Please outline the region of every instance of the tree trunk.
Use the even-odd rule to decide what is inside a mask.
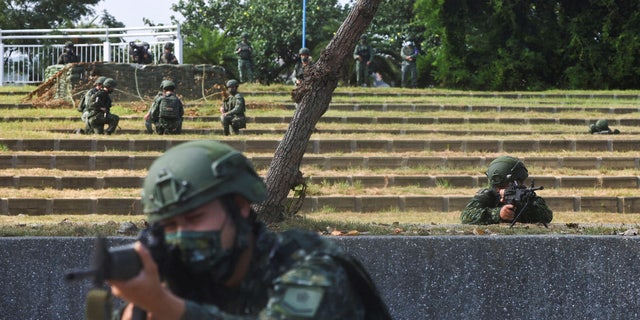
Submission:
[[[305,70],[304,80],[301,86],[293,90],[292,97],[298,104],[290,124],[283,138],[277,147],[265,179],[268,195],[266,200],[254,206],[259,218],[268,223],[283,221],[286,217],[285,205],[290,190],[304,183],[304,179],[300,169],[301,163],[312,133],[321,116],[326,112],[337,84],[339,75],[346,59],[351,58],[355,45],[358,41],[359,37],[370,24],[377,10],[381,0],[358,0],[351,11],[317,61],[310,67]]]

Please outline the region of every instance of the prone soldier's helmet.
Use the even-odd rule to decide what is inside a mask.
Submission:
[[[226,81],[226,86],[227,88],[232,87],[237,87],[239,86],[239,82],[237,80],[233,79]]]
[[[603,131],[610,130],[608,125],[608,121],[604,119],[599,119],[595,124],[595,129],[598,131]]]
[[[103,83],[103,86],[109,88],[115,88],[117,85],[116,81],[114,79],[110,78],[106,78]]]
[[[166,90],[171,90],[175,89],[176,86],[174,82],[170,80],[163,80],[161,84],[161,89]]]
[[[152,163],[143,184],[142,198],[143,210],[148,216],[148,220],[152,223],[188,212],[220,197],[229,194],[239,194],[252,203],[258,203],[266,197],[266,187],[263,181],[256,172],[252,164],[243,154],[227,145],[216,141],[207,141],[201,140],[183,143],[170,149]]]
[[[515,181],[523,182],[528,176],[528,170],[520,160],[511,156],[500,156],[490,163],[486,173],[488,179],[491,187],[496,187]]]
[[[309,55],[310,55],[310,50],[308,48],[304,47],[300,49],[299,52],[300,55],[304,54]]]
[[[108,79],[104,76],[102,76],[98,77],[94,82],[94,85],[103,85],[105,80]]]

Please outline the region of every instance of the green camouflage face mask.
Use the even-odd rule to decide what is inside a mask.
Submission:
[[[215,231],[181,231],[173,233],[166,233],[165,238],[167,245],[172,246],[179,251],[178,256],[188,270],[196,274],[209,273],[217,281],[222,282],[230,275],[235,263],[234,255],[232,250],[223,250],[221,242],[221,230]]]

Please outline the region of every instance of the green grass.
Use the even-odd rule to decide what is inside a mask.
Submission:
[[[384,124],[353,124],[320,122],[311,139],[405,140],[444,139],[454,140],[471,139],[522,140],[545,139],[596,139],[615,140],[636,139],[640,128],[611,126],[625,133],[618,136],[587,136],[587,126],[545,124],[541,125],[511,124],[509,119],[531,118],[562,119],[637,119],[637,113],[609,114],[609,108],[637,108],[639,91],[553,91],[521,94],[583,94],[623,94],[635,97],[614,99],[540,96],[515,99],[498,97],[477,97],[480,92],[434,89],[416,90],[393,88],[348,88],[338,87],[331,103],[388,104],[428,104],[448,106],[504,106],[557,108],[556,112],[515,112],[438,110],[422,112],[361,110],[356,112],[329,109],[323,117],[359,118],[363,117],[434,118],[486,119],[492,123],[457,124],[437,123],[424,125],[396,123]],[[522,234],[618,234],[640,223],[639,214],[611,214],[599,212],[556,212],[550,229],[537,225],[517,225],[513,229],[505,225],[471,226],[459,224],[459,212],[402,212],[382,207],[380,212],[364,213],[344,212],[330,206],[316,212],[302,212],[288,221],[270,226],[274,230],[296,227],[334,235],[360,234],[391,235],[459,235]],[[398,169],[372,169],[356,167],[339,170],[329,170],[309,165],[301,168],[306,176],[329,177],[354,176],[351,183],[325,181],[308,185],[308,195],[461,195],[472,196],[478,187],[456,187],[446,175],[483,175],[485,168],[469,166],[460,168],[420,166]],[[134,235],[136,230],[120,235],[119,230],[122,223],[131,222],[139,228],[145,227],[144,216],[82,215],[60,215],[0,216],[0,236],[65,236]],[[11,139],[150,139],[165,140],[164,136],[136,134],[109,137],[76,135],[71,132],[81,126],[78,112],[69,105],[54,108],[4,109],[2,117],[42,117],[36,121],[0,121],[0,137]],[[295,111],[285,107],[293,104],[290,96],[291,86],[244,85],[240,91],[267,93],[259,95],[246,94],[249,117],[292,117]],[[3,187],[0,193],[17,197],[98,197],[139,197],[139,188],[99,190],[45,189]],[[368,149],[357,152],[334,152],[308,156],[379,157],[497,157],[500,153],[445,151],[392,152],[378,153]],[[434,187],[407,186],[403,187],[369,187],[356,176],[387,175],[424,175],[441,176]],[[114,168],[103,172],[38,169],[0,169],[0,175],[7,176],[45,175],[50,176],[144,176],[145,170],[132,171]],[[638,176],[637,168],[621,169],[602,168],[594,169],[546,168],[529,165],[530,174],[549,176]],[[143,116],[152,101],[116,102],[111,112],[122,116],[120,128],[143,130]],[[436,134],[399,135],[395,134],[342,134],[323,132],[348,128],[364,130],[374,128],[393,130],[431,130],[484,131],[491,132],[481,136]],[[636,196],[638,189],[632,188],[605,189],[601,188],[560,189],[548,188],[538,193],[543,196]],[[525,151],[514,154],[521,157],[640,157],[640,151],[617,152],[583,151]],[[218,117],[219,99],[185,101],[188,116]],[[281,139],[281,134],[250,135],[224,137],[216,133],[207,136],[192,134],[172,138],[188,140],[205,138],[218,140]],[[75,155],[97,155],[104,154],[129,156],[132,152],[109,150],[94,152],[51,151],[47,152],[26,151],[18,154]],[[35,87],[6,87],[0,87],[0,92],[21,91],[23,95],[0,95],[0,103],[19,104],[26,94]],[[218,121],[185,121],[187,128],[219,130]],[[248,123],[250,128],[287,129],[288,123],[265,124]],[[5,145],[0,145],[0,155],[16,155]],[[379,94],[375,96],[347,96],[347,92]],[[70,121],[49,121],[46,117],[70,117]],[[505,136],[502,132],[515,130],[526,131],[522,134]],[[156,156],[161,152],[136,152],[135,155]],[[600,109],[595,111],[575,111],[583,107]],[[249,150],[247,156],[271,156],[266,154],[253,153]],[[69,129],[63,133],[51,133],[52,129]],[[415,96],[416,92],[439,96]]]

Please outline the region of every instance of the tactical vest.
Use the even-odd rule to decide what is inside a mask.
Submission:
[[[171,94],[162,98],[162,100],[160,103],[160,113],[159,115],[160,119],[170,119],[168,120],[176,119],[180,117],[180,102],[176,96]]]
[[[364,45],[358,44],[357,47],[357,51],[356,51],[358,55],[362,56],[362,62],[364,62],[369,61],[370,57],[370,53],[368,45]]]
[[[379,293],[373,281],[368,273],[358,260],[347,254],[331,253],[327,253],[344,268],[347,274],[353,288],[359,294],[366,309],[365,319],[376,320],[390,320],[392,318],[385,303]],[[274,253],[274,258],[289,259],[298,250],[303,249],[308,252],[313,252],[315,248],[321,248],[323,239],[320,236],[298,230],[289,230],[282,232],[282,236],[290,241],[285,241],[282,246],[275,248]]]
[[[246,44],[242,42],[241,41],[238,45],[239,48],[241,49],[239,53],[238,53],[240,58],[244,60],[250,59],[251,57],[251,52],[250,50],[251,48],[249,44]]]

